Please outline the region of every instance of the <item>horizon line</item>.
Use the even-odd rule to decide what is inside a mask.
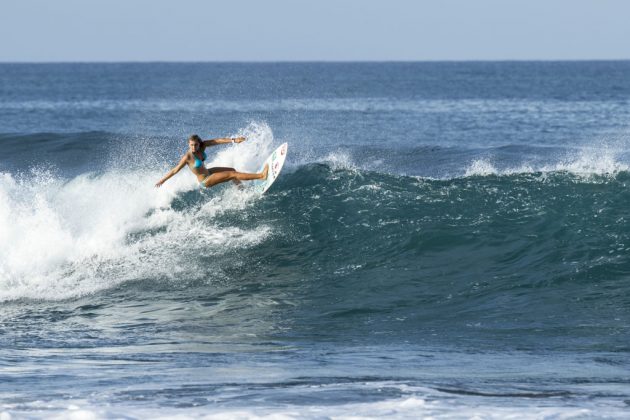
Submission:
[[[0,60],[0,64],[319,64],[342,64],[363,63],[367,64],[390,63],[502,63],[535,62],[617,62],[630,61],[630,58],[580,58],[578,59],[453,59],[397,60],[180,60],[72,60],[30,61],[10,61]]]

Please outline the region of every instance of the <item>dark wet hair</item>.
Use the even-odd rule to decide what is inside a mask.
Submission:
[[[192,134],[189,138],[188,141],[193,140],[199,143],[200,144],[202,143],[202,139],[196,134]]]

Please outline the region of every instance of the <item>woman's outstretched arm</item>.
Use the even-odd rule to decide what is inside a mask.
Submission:
[[[159,187],[167,180],[176,174],[186,165],[187,161],[187,155],[184,155],[178,164],[172,169],[161,179],[155,184],[155,187]]]
[[[232,143],[232,142],[236,143],[240,143],[246,140],[246,138],[244,137],[237,137],[235,138],[217,138],[203,141],[203,145],[207,147],[222,144]]]

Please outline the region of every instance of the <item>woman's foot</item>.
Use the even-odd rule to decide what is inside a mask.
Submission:
[[[263,170],[260,175],[261,175],[260,179],[265,180],[267,179],[268,175],[269,166],[270,165],[266,164]]]

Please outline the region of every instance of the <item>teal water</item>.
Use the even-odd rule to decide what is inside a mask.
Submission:
[[[108,418],[226,415],[324,418],[356,415],[405,417],[558,418],[622,417],[630,400],[628,349],[630,310],[630,237],[628,229],[630,66],[628,62],[521,63],[187,64],[128,64],[0,65],[0,414],[18,418],[80,415]],[[254,171],[270,150],[287,140],[290,151],[282,175],[265,196],[227,186],[208,191],[198,190],[193,176],[183,171],[157,191],[153,186],[186,149],[185,137],[194,131],[206,138],[245,134],[246,143],[212,148],[208,163]]]

